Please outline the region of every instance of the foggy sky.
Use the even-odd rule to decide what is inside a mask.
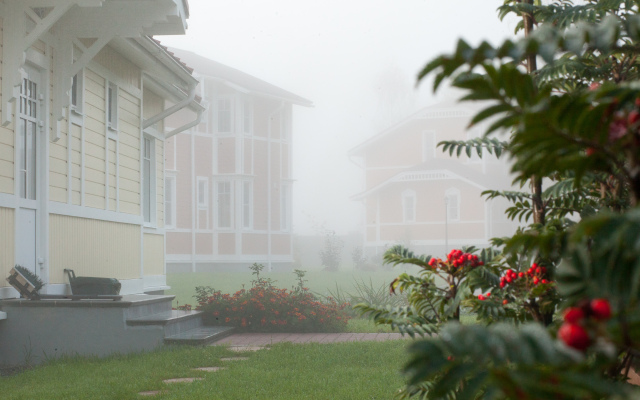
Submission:
[[[314,108],[294,107],[293,148],[294,187],[293,227],[296,234],[313,234],[317,225],[342,233],[357,230],[362,214],[361,205],[348,199],[361,190],[363,171],[346,157],[349,150],[404,115],[437,101],[432,95],[430,85],[424,83],[414,89],[416,73],[431,59],[443,53],[451,52],[460,36],[475,45],[484,39],[494,43],[513,35],[515,20],[499,22],[496,10],[503,0],[326,0],[319,2],[300,0],[189,0],[190,8],[189,28],[185,37],[158,36],[163,44],[188,50],[238,69],[313,101]]]

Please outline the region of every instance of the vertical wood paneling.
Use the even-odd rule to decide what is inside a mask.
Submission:
[[[164,265],[165,261],[164,256],[164,235],[144,234],[144,276],[160,275],[164,275]]]
[[[126,83],[140,89],[140,69],[130,62],[109,46],[105,46],[96,56],[94,60],[115,74]]]
[[[14,265],[15,259],[14,251],[15,247],[15,223],[14,210],[7,208],[0,208],[0,278],[0,287],[9,286],[9,285],[4,278],[8,276],[11,269]]]
[[[15,135],[13,130],[1,127],[0,128],[0,192],[12,194],[14,193],[14,157]]]
[[[141,255],[140,240],[140,226],[58,215],[51,215],[49,223],[50,247],[50,275],[51,283],[63,283],[67,282],[63,274],[63,269],[68,268],[74,269],[77,275],[85,276],[106,277],[121,279],[132,279],[140,277],[140,259]]]

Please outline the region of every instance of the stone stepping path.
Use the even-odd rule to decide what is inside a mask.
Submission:
[[[194,369],[197,370],[207,372],[216,372],[220,370],[227,369],[223,367],[200,367]]]
[[[189,383],[200,380],[201,380],[205,379],[203,378],[185,377],[187,378],[175,378],[163,380],[163,382],[167,384],[182,383]]]
[[[226,358],[222,358],[219,360],[224,361],[244,361],[250,359],[247,357],[228,357]]]
[[[139,392],[138,395],[143,396],[153,396],[158,395],[162,393],[161,391],[147,391],[143,392]]]
[[[264,349],[269,350],[269,348],[264,346],[252,346],[238,345],[234,345],[236,346],[231,346],[230,345],[229,350],[236,352],[258,351]]]

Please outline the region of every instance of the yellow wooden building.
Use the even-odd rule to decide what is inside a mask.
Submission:
[[[156,34],[184,34],[188,12],[187,0],[0,0],[1,87],[0,96],[0,299],[16,297],[17,293],[4,280],[13,266],[19,264],[33,271],[47,284],[41,293],[60,294],[69,291],[63,269],[73,268],[77,275],[116,278],[122,282],[122,294],[158,292],[166,288],[165,270],[164,183],[164,145],[167,138],[197,124],[203,110],[195,95],[197,82],[188,68],[151,37]],[[192,120],[166,133],[163,120],[181,109],[191,110]]]

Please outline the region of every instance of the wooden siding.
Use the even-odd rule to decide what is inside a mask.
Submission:
[[[204,254],[213,255],[213,234],[209,233],[196,233],[196,254]]]
[[[242,255],[263,255],[268,253],[268,240],[267,235],[259,234],[248,233],[242,235]]]
[[[13,130],[1,127],[0,128],[0,193],[4,193],[13,194],[15,185],[14,181],[15,145],[15,136]]]
[[[84,138],[85,160],[85,205],[94,208],[105,209],[106,162],[105,139],[105,79],[91,70],[87,69],[85,73],[85,127]]]
[[[136,88],[140,88],[140,69],[109,46],[105,46],[96,56],[93,60],[105,67],[123,81],[128,84]]]
[[[164,275],[164,266],[165,262],[164,253],[164,235],[148,234],[143,234],[144,250],[144,271],[143,275],[147,276],[160,275]]]
[[[160,140],[155,140],[156,162],[156,220],[157,226],[161,228],[164,227],[164,161],[163,157],[164,151],[164,142]]]
[[[277,255],[287,255],[291,254],[291,236],[287,234],[288,235],[280,235],[276,234],[272,236],[272,241],[271,246],[272,250],[272,254]]]
[[[235,254],[235,234],[231,233],[219,233],[218,236],[218,254],[225,255],[230,255]]]
[[[81,205],[81,191],[82,149],[82,127],[72,123],[71,126],[71,139],[70,143],[71,147],[71,188],[72,192],[71,201],[72,205]]]
[[[191,233],[185,232],[167,232],[167,254],[191,254],[192,250],[191,245],[191,240],[192,236]]]
[[[218,138],[218,173],[235,173],[235,138]]]
[[[5,208],[0,208],[0,278],[0,287],[9,286],[9,285],[4,278],[8,276],[10,269],[14,266],[15,260],[15,212],[13,209]]]
[[[109,190],[108,209],[112,211],[117,211],[117,144],[116,140],[110,139],[108,141],[108,156],[109,186]]]
[[[0,193],[14,194],[14,161],[14,156],[15,136],[12,127],[5,128],[0,126]],[[1,58],[3,47],[3,41],[2,20],[0,17],[0,81],[1,83],[2,71],[2,67],[3,67]],[[0,97],[0,111],[4,105]]]
[[[140,158],[140,116],[141,108],[140,99],[133,96],[124,90],[118,90],[119,96],[119,130],[118,134],[119,144],[118,148],[119,152],[119,211],[122,212],[136,215],[140,215],[140,191],[141,187]]]
[[[66,119],[60,122],[60,138],[57,142],[49,141],[49,199],[53,201],[66,203],[68,198],[68,149],[69,143],[68,124]],[[55,123],[51,126],[54,130]]]
[[[145,88],[143,92],[144,103],[143,106],[143,115],[145,120],[160,113],[164,110],[165,106],[164,107],[165,102],[163,98],[155,93]],[[162,120],[153,125],[160,133],[164,131],[165,120]]]
[[[50,283],[65,283],[66,279],[63,274],[63,269],[68,268],[74,269],[77,275],[82,276],[109,277],[120,279],[132,279],[140,277],[140,261],[141,257],[140,234],[140,226],[51,214],[49,221],[50,253]]]

